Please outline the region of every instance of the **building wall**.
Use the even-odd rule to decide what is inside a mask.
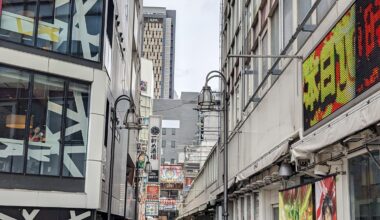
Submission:
[[[153,61],[154,65],[154,78],[155,82],[154,89],[154,94],[155,98],[174,99],[174,83],[175,41],[175,34],[176,16],[175,11],[164,9],[166,8],[154,7],[144,7],[144,33],[143,54],[144,57]]]
[[[302,184],[306,179],[317,180],[315,165],[327,161],[331,170],[326,173],[336,175],[337,219],[347,219],[365,215],[360,206],[369,207],[368,202],[357,197],[356,178],[356,170],[366,164],[367,153],[363,147],[367,142],[378,144],[370,141],[379,134],[373,126],[379,122],[380,118],[370,115],[370,109],[377,105],[370,106],[379,94],[378,87],[349,104],[346,109],[334,114],[311,131],[304,128],[304,114],[303,103],[306,89],[303,84],[304,67],[303,63],[311,53],[344,15],[353,16],[352,11],[347,12],[354,2],[364,4],[359,1],[322,1],[312,14],[308,24],[314,24],[316,29],[311,32],[300,32],[292,41],[292,35],[302,28],[297,26],[303,19],[315,1],[229,1],[225,0],[222,5],[221,67],[228,80],[229,102],[229,144],[228,148],[229,202],[230,218],[234,220],[249,219],[263,219],[274,220],[279,218],[276,211],[279,204],[278,197],[278,190]],[[209,207],[210,203],[221,197],[223,190],[223,151],[217,150],[218,160],[213,162],[210,155],[194,182],[184,202],[183,216],[190,216]],[[241,54],[270,55],[284,54],[299,55],[302,59],[283,59],[278,62],[271,58],[259,58],[249,59],[227,58],[227,54]],[[292,163],[294,174],[284,185],[278,175],[279,166],[285,159]],[[211,166],[218,166],[213,172],[217,174],[216,180],[209,180]],[[281,75],[270,74],[271,70],[280,70]],[[307,166],[301,164],[300,159],[306,160]],[[373,154],[377,157],[378,151],[373,149]],[[376,200],[380,195],[370,195]],[[351,32],[346,27],[346,36]],[[363,161],[354,165],[355,160]],[[369,117],[361,117],[359,112]],[[371,65],[377,65],[374,59]],[[361,172],[368,172],[367,167]],[[360,139],[352,139],[358,135]],[[331,162],[333,156],[336,163]],[[336,36],[342,36],[334,32]]]
[[[165,159],[165,162],[169,162],[173,159],[177,162],[179,153],[184,151],[185,146],[193,143],[194,139],[197,129],[197,125],[198,115],[197,111],[193,110],[196,106],[197,93],[191,92],[183,92],[181,95],[181,99],[176,100],[166,99],[157,99],[153,101],[153,113],[156,115],[162,115],[162,119],[168,121],[176,121],[176,123],[179,123],[179,128],[175,128],[171,126],[167,126],[165,129],[165,123],[163,123],[163,128],[167,134],[162,134],[162,140],[165,144],[165,148],[162,144],[162,149],[163,153],[161,157]],[[175,135],[172,134],[172,129],[174,129]],[[174,145],[172,146],[172,140]]]
[[[65,129],[65,134],[77,133],[70,138],[77,141],[78,127],[83,121],[88,121],[87,130],[81,128],[79,134],[88,136],[82,140],[86,148],[84,164],[85,168],[82,176],[71,181],[49,176],[49,181],[42,181],[45,177],[22,175],[25,183],[32,183],[33,179],[40,179],[40,185],[27,184],[30,186],[23,187],[21,182],[6,188],[0,187],[1,195],[0,203],[2,207],[16,208],[21,207],[34,207],[40,210],[45,215],[46,208],[55,208],[54,212],[61,212],[73,209],[90,210],[92,216],[97,209],[98,213],[106,212],[108,188],[111,133],[110,110],[118,95],[127,94],[134,99],[137,110],[139,110],[140,56],[140,29],[142,21],[142,1],[135,0],[123,1],[114,1],[113,14],[118,14],[120,25],[116,22],[103,21],[106,17],[109,5],[102,1],[83,2],[78,0],[76,7],[85,7],[88,11],[78,10],[83,15],[83,21],[79,15],[74,18],[71,48],[66,51],[61,50],[67,42],[63,35],[69,30],[63,29],[59,36],[55,36],[54,26],[68,27],[55,18],[51,35],[41,33],[37,38],[41,38],[40,42],[34,45],[24,46],[22,41],[10,42],[10,39],[1,38],[0,43],[1,54],[8,54],[0,57],[0,66],[20,70],[28,74],[48,76],[52,81],[56,77],[63,78],[72,85],[88,84],[90,89],[88,106],[80,105],[81,101],[76,92],[72,95],[73,103],[67,113],[66,124],[73,123],[72,127]],[[124,203],[125,199],[124,195],[126,178],[127,164],[131,167],[136,159],[137,131],[118,130],[116,145],[116,151],[114,175],[112,214],[123,216],[124,207],[132,207],[133,193],[129,193],[128,204]],[[25,37],[15,37],[20,31],[15,31],[12,17],[18,11],[11,7],[3,7],[1,22],[6,22],[8,26],[1,31],[19,39],[31,39],[24,29]],[[71,152],[65,153],[64,161],[79,157],[75,154],[82,149],[71,142]],[[76,178],[81,172],[78,164],[73,163],[64,165]],[[118,107],[118,118],[122,119],[129,104],[122,102]],[[84,18],[91,8],[94,13],[103,16],[98,20]],[[102,32],[102,23],[111,27],[112,44],[107,34]],[[47,163],[53,153],[42,149],[45,155],[41,156],[42,164]],[[82,30],[99,28],[99,33],[92,31],[78,33],[77,22]],[[63,108],[50,103],[50,111],[58,111]],[[1,173],[10,176],[2,178],[5,184],[12,179],[12,174]],[[132,219],[134,209],[130,208],[127,213]],[[82,189],[74,189],[78,183],[83,183]],[[54,5],[65,9],[71,9],[61,4]],[[45,25],[43,20],[39,22],[40,27]],[[47,139],[51,134],[44,130]],[[38,216],[39,219],[45,219],[49,217],[45,217]],[[111,15],[110,19],[115,19],[115,15]],[[68,96],[72,93],[68,87]],[[22,22],[30,20],[21,18]],[[27,23],[22,27],[29,28]],[[0,216],[5,213],[1,209]],[[70,149],[65,147],[64,152]],[[10,20],[5,20],[6,15]],[[129,150],[123,146],[129,146]]]

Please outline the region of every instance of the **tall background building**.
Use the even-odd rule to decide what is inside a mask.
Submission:
[[[166,8],[158,7],[144,7],[143,10],[144,23],[143,28],[143,38],[142,47],[143,57],[153,61],[154,79],[154,98],[159,99],[157,98],[173,99],[175,95],[174,86],[174,76],[175,54],[175,41],[176,19],[176,10],[166,10]]]

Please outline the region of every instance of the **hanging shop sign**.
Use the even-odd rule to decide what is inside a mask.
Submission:
[[[322,220],[326,219],[337,220],[337,215],[336,194],[336,185],[335,176],[331,176],[331,177],[326,178],[315,183],[315,193],[316,215],[316,220]]]
[[[183,190],[183,183],[160,183],[161,189],[168,190]]]
[[[149,139],[148,154],[150,163],[151,163],[152,170],[159,170],[160,168],[160,157],[161,147],[160,149],[161,143],[161,117],[159,116],[150,116],[149,122],[150,120]]]
[[[160,198],[160,205],[159,210],[166,211],[176,211],[177,209],[177,200],[173,199],[164,198]]]
[[[145,216],[158,216],[159,214],[159,202],[157,201],[154,202],[150,201],[146,201],[145,206]]]
[[[279,220],[291,220],[298,219],[309,220],[313,220],[314,209],[313,192],[313,188],[312,184],[308,184],[302,186],[285,190],[279,192]]]
[[[317,46],[303,63],[302,67],[303,71],[303,116],[304,130],[306,131],[317,125],[322,125],[335,115],[339,114],[350,107],[348,104],[355,99],[358,102],[364,98],[363,93],[370,92],[372,88],[380,82],[380,61],[378,58],[380,54],[380,15],[380,7],[375,0],[368,0],[366,1],[356,1],[352,6]]]
[[[182,183],[183,185],[184,179],[184,175],[182,166],[173,166],[167,165],[165,166],[161,166],[160,173],[160,182],[163,183]]]
[[[146,198],[149,200],[159,200],[160,196],[160,185],[156,184],[147,184],[146,189]]]
[[[153,171],[149,172],[148,177],[148,182],[157,183],[159,182],[159,170],[151,170]]]

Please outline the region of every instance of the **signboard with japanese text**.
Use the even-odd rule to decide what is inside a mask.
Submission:
[[[154,182],[152,183],[157,182],[158,184],[159,180],[159,170],[152,170],[148,175],[148,182]]]
[[[177,200],[168,198],[160,198],[160,203],[159,210],[166,211],[176,211],[177,207]]]
[[[182,166],[174,165],[175,166],[169,165],[162,165],[160,169],[160,182],[163,183],[182,183],[183,185],[184,179],[184,174]]]
[[[160,185],[156,184],[147,184],[146,189],[146,196],[147,200],[159,200],[160,196]]]
[[[368,91],[380,82],[380,61],[378,58],[380,55],[380,33],[378,30],[380,27],[380,5],[376,4],[376,0],[358,0],[353,5],[344,15],[318,45],[306,59],[303,63],[303,116],[304,130],[306,131],[318,124],[322,124],[329,120],[329,116],[333,114],[339,114],[350,107],[347,104],[354,100],[360,101],[364,98],[359,96]]]
[[[149,144],[148,148],[147,153],[149,157],[149,160],[151,164],[152,170],[159,170],[160,168],[160,157],[161,147],[160,149],[161,143],[161,117],[159,116],[150,116],[149,133]]]
[[[146,201],[145,206],[145,216],[158,216],[159,214],[159,202]]]

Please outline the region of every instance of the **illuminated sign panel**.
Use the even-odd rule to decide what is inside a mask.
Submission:
[[[369,1],[357,1],[346,13],[325,37],[310,55],[303,63],[303,101],[304,123],[304,130],[308,130],[341,108],[374,85],[380,81],[379,76],[379,71],[380,63],[378,59],[380,50],[380,27],[378,27],[380,16],[379,6],[375,6],[374,0]]]

